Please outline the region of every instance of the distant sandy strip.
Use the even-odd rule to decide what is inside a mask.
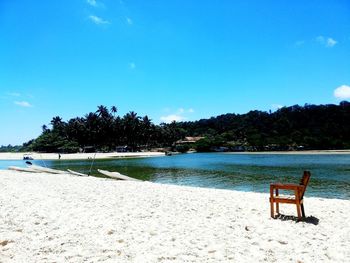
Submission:
[[[307,216],[316,217],[319,221],[318,225],[302,222],[275,220],[269,217],[268,194],[251,193],[156,184],[147,182],[132,182],[92,177],[83,178],[64,174],[59,175],[26,173],[0,170],[0,262],[7,262],[190,262],[350,262],[350,200],[325,199],[306,197],[305,206]],[[295,207],[291,205],[281,205],[281,212],[288,215],[296,215]]]
[[[225,152],[228,154],[285,154],[302,155],[306,155],[310,154],[315,155],[319,155],[346,154],[350,154],[350,150],[307,150],[303,151],[272,151],[252,152]]]
[[[125,153],[114,152],[110,153],[95,153],[81,153],[65,154],[61,154],[61,160],[80,160],[91,159],[95,157],[97,159],[122,158],[134,157],[147,157],[164,156],[165,154],[161,152],[127,152]],[[58,160],[58,153],[40,153],[24,152],[22,153],[0,153],[0,160],[22,160],[25,154],[28,154],[36,160],[40,159],[47,160]]]

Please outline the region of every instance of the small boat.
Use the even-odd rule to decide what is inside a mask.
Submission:
[[[176,155],[180,154],[180,152],[174,151],[169,151],[165,152],[165,155],[168,156]]]
[[[36,170],[40,172],[44,172],[56,174],[67,174],[67,172],[60,170],[58,170],[50,168],[40,166],[36,165],[29,165],[29,168]]]
[[[34,158],[30,155],[32,154],[24,154],[23,156],[23,160],[34,160]]]
[[[102,170],[98,169],[98,173],[99,172],[102,174],[112,178],[120,180],[137,181],[142,181],[138,179],[137,179],[124,175],[121,174],[117,172],[112,172],[104,170]]]
[[[89,175],[81,173],[68,169],[67,170],[70,174],[84,177],[88,177]]]
[[[8,170],[12,170],[22,172],[26,172],[39,173],[40,171],[27,167],[22,167],[10,166],[9,165]]]

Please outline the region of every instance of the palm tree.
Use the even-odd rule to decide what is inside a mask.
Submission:
[[[140,121],[140,117],[133,111],[128,112],[123,118],[123,124],[124,136],[126,140],[126,142],[134,151],[137,144],[139,135]]]
[[[148,127],[151,125],[151,119],[149,119],[149,118],[147,115],[143,117],[142,120],[145,126]]]
[[[54,117],[53,118],[50,123],[51,123],[54,129],[62,125],[63,121],[62,123],[62,118],[58,116]]]
[[[42,125],[42,131],[43,133],[47,133],[49,131],[47,125],[43,124],[45,125]]]
[[[85,115],[85,122],[84,120],[85,127],[85,131],[86,135],[85,135],[87,142],[88,146],[94,146],[97,144],[97,140],[98,126],[99,121],[98,117],[96,113],[90,112],[90,113]]]
[[[86,137],[86,129],[84,121],[86,121],[82,118],[77,117],[72,119],[71,119],[68,121],[66,129],[68,138],[71,141],[75,141],[79,143],[79,146],[83,147],[85,145]]]
[[[116,106],[112,106],[111,109],[112,114],[113,113],[115,119],[115,114],[116,114],[118,110]]]
[[[111,116],[106,106],[101,105],[97,107],[99,109],[95,112],[99,115],[97,116],[100,117],[104,119],[107,119],[111,117]]]
[[[53,117],[53,118],[50,123],[51,123],[52,127],[52,131],[57,133],[61,136],[65,136],[65,132],[64,131],[65,127],[65,123],[63,122],[61,117],[57,116],[55,117]]]
[[[135,120],[141,118],[136,115],[138,114],[133,111],[130,111],[130,112],[126,114],[127,118],[132,119],[130,120]]]
[[[150,140],[151,142],[152,136],[152,124],[151,120],[147,115],[142,118],[140,130],[140,143],[144,144],[143,145],[143,146],[148,147]]]

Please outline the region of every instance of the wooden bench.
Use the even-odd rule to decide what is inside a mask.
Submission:
[[[290,184],[272,183],[270,186],[270,197],[271,217],[276,218],[275,214],[274,203],[276,204],[276,213],[279,214],[279,204],[281,203],[296,204],[298,219],[305,217],[305,213],[303,203],[303,197],[311,175],[310,171],[305,171],[299,185],[297,184]],[[294,196],[289,197],[281,196],[279,194],[279,190],[285,190],[294,191]]]

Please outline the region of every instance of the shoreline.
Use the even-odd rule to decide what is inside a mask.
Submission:
[[[96,159],[106,159],[129,158],[135,158],[154,157],[165,156],[165,152],[127,152],[123,153],[119,152],[112,152],[108,153],[89,153],[75,153],[67,154],[61,153],[61,160],[86,160],[95,158]],[[317,150],[295,151],[272,151],[250,152],[218,152],[220,153],[234,155],[342,155],[346,155],[350,154],[350,149],[345,150]],[[26,152],[0,152],[0,160],[23,160],[23,156],[28,154],[34,158],[34,160],[58,160],[58,153],[48,153]],[[217,152],[209,152],[212,153],[219,153]]]
[[[0,253],[4,262],[44,262],[61,261],[80,262],[84,261],[129,262],[296,262],[346,262],[350,257],[350,247],[349,200],[329,199],[305,197],[305,205],[306,215],[318,220],[312,223],[270,218],[268,194],[159,184],[144,182],[121,181],[92,177],[78,177],[65,174],[58,175],[42,173],[38,174],[0,170],[0,202],[1,206],[0,221]],[[282,205],[280,211],[286,215],[296,216],[294,205]]]
[[[345,149],[347,150],[315,150],[295,151],[267,151],[247,152],[224,152],[222,153],[229,154],[265,154],[267,155],[272,154],[279,155],[277,154],[284,155],[289,155],[287,154],[294,155],[309,155],[307,154],[314,155],[323,155],[332,154],[336,155],[341,154],[350,154],[350,149]]]
[[[97,159],[106,159],[129,158],[137,158],[150,157],[165,156],[165,153],[159,152],[127,152],[123,153],[119,152],[103,153],[77,153],[67,154],[61,153],[61,159],[58,158],[58,153],[47,153],[25,152],[19,152],[15,153],[9,152],[4,153],[0,153],[0,160],[23,160],[23,155],[29,155],[35,160],[89,160],[94,158]]]

